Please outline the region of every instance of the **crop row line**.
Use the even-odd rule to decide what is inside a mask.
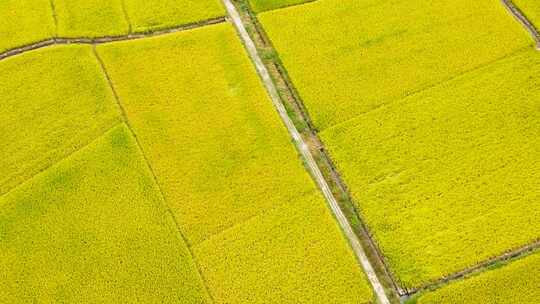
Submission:
[[[531,35],[536,44],[536,49],[540,52],[540,32],[535,26],[517,6],[510,0],[501,0],[504,6],[510,13]]]
[[[56,37],[19,47],[0,53],[0,60],[1,60],[33,50],[53,45],[82,44],[92,44],[92,45],[109,43],[113,42],[139,39],[152,37],[189,30],[201,27],[225,22],[227,18],[223,16],[221,17],[213,18],[197,22],[190,23],[178,26],[145,33],[139,33],[114,36],[105,36],[97,38],[84,37],[72,38],[68,38]]]
[[[249,35],[234,4],[229,0],[223,0],[228,13],[257,71],[271,99],[283,122],[291,135],[296,146],[303,158],[308,168],[322,192],[331,210],[341,227],[344,234],[349,241],[351,247],[362,267],[378,299],[381,304],[388,304],[390,303],[385,291],[376,274],[373,267],[360,243],[349,222],[339,205],[307,145],[291,120],[275,86],[267,69],[258,53],[257,47]]]
[[[160,183],[159,182],[156,174],[142,146],[138,137],[131,124],[126,111],[122,103],[111,78],[108,72],[104,62],[97,52],[95,43],[92,48],[94,55],[97,60],[109,86],[112,91],[118,108],[123,120],[133,137],[150,172],[162,199],[163,200],[166,211],[172,219],[174,223],[176,231],[187,246],[190,256],[196,267],[197,271],[203,282],[208,295],[214,304],[215,301],[211,293],[206,280],[201,271],[201,268],[191,248],[192,247],[183,233],[177,220],[167,201]]]

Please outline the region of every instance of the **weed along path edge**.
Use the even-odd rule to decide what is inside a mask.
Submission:
[[[222,0],[226,8],[228,14],[240,37],[243,42],[248,53],[253,62],[258,73],[261,78],[270,97],[283,122],[288,130],[307,165],[316,182],[322,191],[333,213],[347,238],[367,277],[375,292],[377,298],[381,304],[390,304],[389,300],[384,291],[384,289],[366,255],[366,254],[352,228],[338,204],[314,159],[305,142],[289,117],[266,67],[263,63],[252,40],[245,27],[236,8],[230,0]]]

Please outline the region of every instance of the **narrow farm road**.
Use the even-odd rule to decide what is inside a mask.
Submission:
[[[518,22],[522,24],[525,28],[532,36],[532,37],[536,43],[536,49],[540,52],[540,34],[537,28],[532,23],[516,5],[510,0],[501,0],[506,9],[511,13]]]
[[[389,300],[366,254],[346,217],[339,206],[337,201],[329,187],[306,144],[298,131],[289,117],[285,108],[281,101],[280,97],[267,69],[259,55],[256,47],[245,27],[236,8],[230,0],[222,0],[230,17],[252,60],[270,96],[273,103],[306,163],[327,201],[331,210],[338,221],[354,252],[368,278],[378,299],[379,303],[384,304],[390,304]]]

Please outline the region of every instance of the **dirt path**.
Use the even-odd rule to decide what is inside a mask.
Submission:
[[[0,61],[7,58],[29,51],[53,45],[78,44],[100,44],[118,41],[132,40],[163,35],[192,29],[209,25],[226,22],[226,17],[219,17],[193,23],[186,24],[171,28],[164,29],[146,33],[141,33],[129,34],[118,36],[107,36],[96,38],[81,37],[79,38],[60,38],[62,37],[52,38],[16,48],[0,53]]]
[[[248,33],[235,6],[228,0],[223,0],[228,13],[242,40],[250,57],[268,92],[275,107],[293,139],[306,164],[324,195],[332,212],[338,221],[354,252],[369,280],[378,299],[381,304],[388,304],[390,303],[379,280],[360,243],[351,226],[337,202],[306,144],[298,131],[289,117],[266,67],[263,63],[258,53],[255,45]]]

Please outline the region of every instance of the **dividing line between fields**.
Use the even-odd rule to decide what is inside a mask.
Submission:
[[[7,58],[33,50],[53,45],[84,44],[92,44],[92,45],[109,43],[119,41],[133,40],[147,38],[179,32],[225,22],[226,18],[223,16],[196,22],[182,25],[175,27],[144,33],[137,33],[118,36],[107,36],[96,38],[81,37],[77,38],[62,38],[60,37],[52,38],[16,48],[0,53],[0,61]]]
[[[99,55],[96,49],[96,45],[92,46],[93,53],[109,86],[113,93],[118,109],[121,114],[123,122],[127,127],[132,135],[150,173],[158,190],[163,202],[166,211],[172,219],[176,230],[180,238],[183,240],[187,247],[191,258],[194,264],[209,297],[213,303],[216,303],[211,292],[208,284],[201,270],[201,268],[191,248],[190,244],[182,231],[180,226],[174,214],[167,201],[162,188],[158,180],[154,170],[130,122],[126,111],[117,92],[103,60]]]
[[[538,30],[535,26],[515,4],[510,0],[500,0],[504,6],[510,13],[531,35],[536,44],[536,49],[540,52],[540,34]]]
[[[390,304],[389,300],[385,293],[384,289],[377,276],[349,222],[340,208],[335,198],[314,159],[307,145],[289,117],[285,108],[280,99],[277,89],[274,84],[267,69],[259,55],[256,47],[245,27],[235,6],[228,0],[222,0],[231,19],[248,53],[254,64],[256,69],[264,84],[271,99],[283,122],[288,130],[314,178],[319,187],[322,191],[327,201],[332,212],[336,218],[350,244],[366,275],[375,292],[376,296],[381,304]]]

